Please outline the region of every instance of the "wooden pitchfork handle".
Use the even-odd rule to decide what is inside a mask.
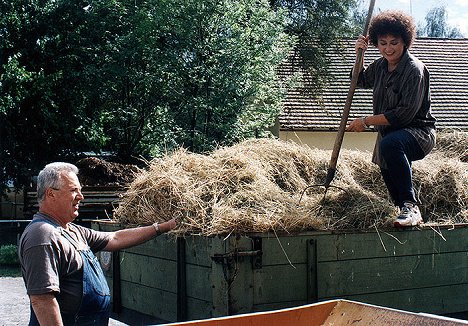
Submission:
[[[326,178],[323,186],[328,189],[335,175],[337,163],[345,131],[354,94],[362,67],[363,50],[359,48],[356,58],[353,69],[351,81],[345,104],[343,111],[339,128],[335,141],[328,169]],[[375,0],[371,0],[362,36],[363,35],[366,36],[367,34],[375,3]]]

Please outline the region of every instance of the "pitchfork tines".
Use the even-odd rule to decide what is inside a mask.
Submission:
[[[324,201],[329,188],[335,188],[343,191],[347,193],[348,194],[347,190],[341,187],[333,185],[331,185],[332,179],[333,181],[334,177],[336,170],[337,169],[329,167],[327,171],[327,175],[325,180],[324,183],[320,184],[316,184],[307,186],[302,192],[299,201],[300,203],[302,199],[307,190],[311,188],[318,187],[324,187],[325,191],[323,196],[320,202],[322,203]]]

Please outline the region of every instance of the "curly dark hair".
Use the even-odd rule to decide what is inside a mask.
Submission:
[[[400,10],[388,10],[380,13],[372,18],[369,28],[369,40],[372,45],[377,46],[378,44],[378,37],[387,35],[389,34],[398,37],[398,36],[402,38],[407,48],[409,48],[413,43],[416,37],[416,27],[413,17]]]

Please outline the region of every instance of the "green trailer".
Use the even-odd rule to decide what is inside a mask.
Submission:
[[[112,253],[101,253],[100,259],[112,291],[114,308],[118,309],[122,307],[169,321],[192,320],[293,307],[310,303],[339,299],[350,300],[413,312],[449,315],[468,312],[468,225],[437,226],[400,230],[338,231],[313,231],[294,234],[254,234],[206,237],[192,235],[175,239],[165,234],[136,247]],[[95,221],[92,227],[97,230],[112,231],[124,227],[113,222]]]

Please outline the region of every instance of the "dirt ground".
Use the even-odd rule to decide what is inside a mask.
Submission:
[[[2,277],[0,280],[0,326],[27,325],[29,321],[29,299],[28,299],[22,278],[18,277]]]
[[[133,181],[135,174],[139,171],[136,165],[116,163],[117,162],[110,162],[94,157],[80,159],[76,164],[79,169],[79,177],[80,181],[83,186],[124,186]]]
[[[0,326],[11,326],[18,325],[20,326],[27,325],[29,321],[29,300],[27,296],[23,281],[21,277],[0,277]],[[155,320],[144,316],[127,313],[125,316],[113,316],[108,324],[112,326],[133,325],[158,325]]]

